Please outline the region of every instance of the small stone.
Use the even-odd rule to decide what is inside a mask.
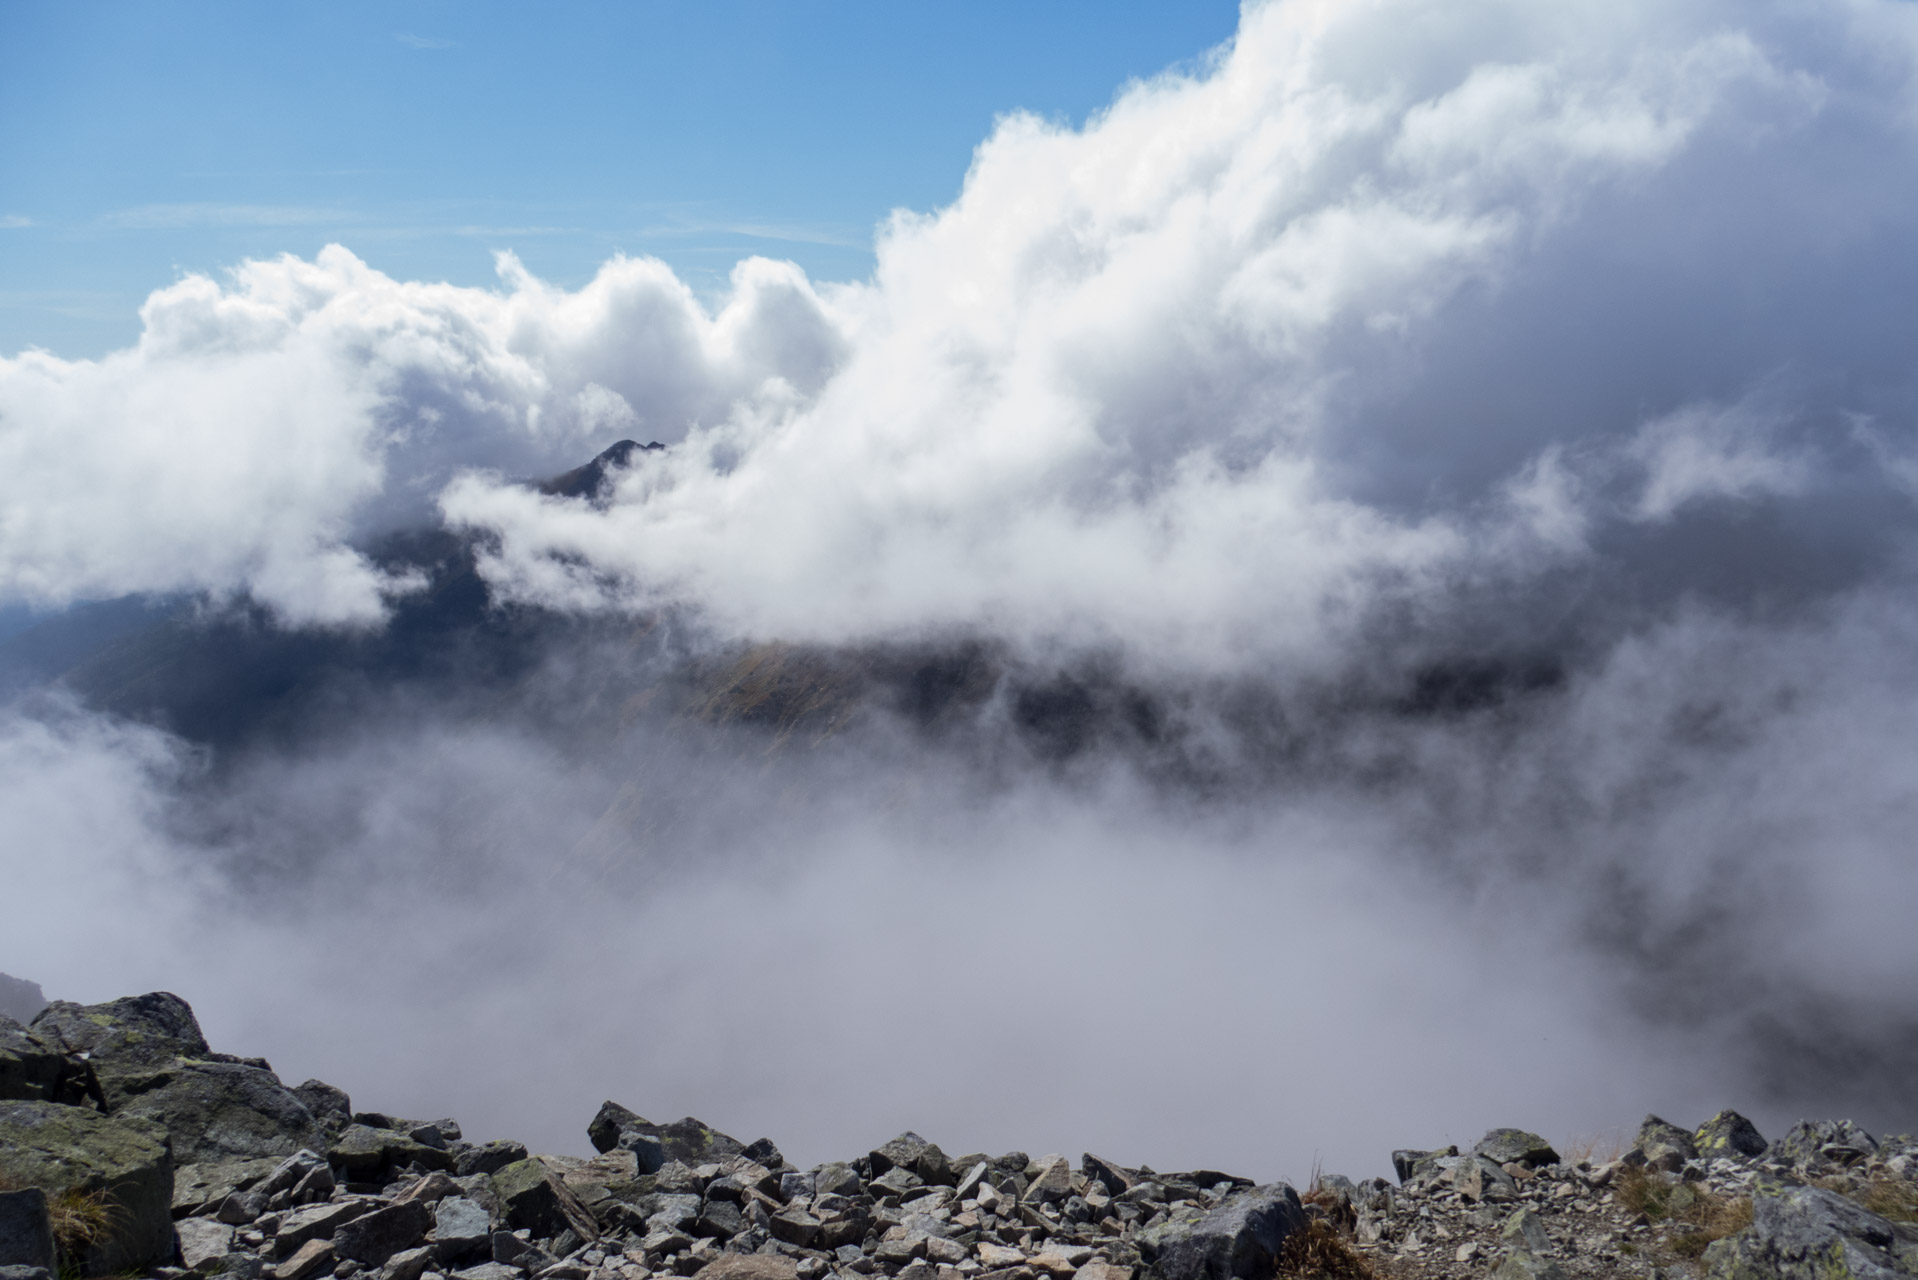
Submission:
[[[1545,1228],[1543,1220],[1535,1211],[1525,1208],[1517,1211],[1505,1220],[1500,1229],[1500,1239],[1535,1254],[1546,1254],[1551,1251],[1552,1242]]]
[[[1552,1261],[1540,1258],[1521,1249],[1509,1253],[1490,1274],[1490,1280],[1568,1280],[1565,1272]]]
[[[1471,1262],[1480,1253],[1480,1245],[1475,1241],[1466,1241],[1457,1248],[1454,1253],[1454,1261],[1461,1263]]]
[[[702,1280],[797,1280],[797,1265],[795,1261],[779,1255],[755,1254],[748,1255],[725,1254],[707,1263],[695,1273]]]
[[[205,1271],[212,1269],[211,1264],[224,1258],[232,1249],[234,1238],[234,1227],[210,1219],[202,1218],[189,1218],[176,1223],[176,1230],[182,1264],[190,1270]]]
[[[490,1246],[491,1224],[489,1215],[483,1206],[463,1196],[448,1196],[439,1201],[434,1212],[434,1234],[439,1262],[451,1264],[482,1255]]]
[[[299,1247],[291,1256],[286,1258],[275,1267],[273,1272],[275,1280],[305,1280],[333,1267],[336,1261],[333,1245],[329,1239],[311,1239]]]
[[[1062,1202],[1073,1194],[1072,1173],[1069,1162],[1062,1156],[1052,1158],[1036,1170],[1022,1198],[1027,1204],[1044,1204]]]
[[[421,1280],[434,1260],[434,1248],[428,1244],[396,1253],[389,1258],[380,1270],[380,1280]]]

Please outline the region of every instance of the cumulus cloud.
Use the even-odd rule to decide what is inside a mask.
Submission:
[[[727,630],[830,640],[979,624],[1023,639],[1115,643],[1201,667],[1336,655],[1372,605],[1434,598],[1467,581],[1519,581],[1562,564],[1605,521],[1662,521],[1708,497],[1748,505],[1804,493],[1842,467],[1847,444],[1819,438],[1837,397],[1895,403],[1900,436],[1909,427],[1909,386],[1881,361],[1890,338],[1804,278],[1808,225],[1835,267],[1862,271],[1891,248],[1871,216],[1829,225],[1800,189],[1763,211],[1750,201],[1814,151],[1865,152],[1847,132],[1870,127],[1873,161],[1910,176],[1908,22],[1893,6],[1852,6],[1820,13],[1821,43],[1805,49],[1799,10],[1582,5],[1545,15],[1503,5],[1299,4],[1249,7],[1237,38],[1202,73],[1139,84],[1081,130],[1015,115],[980,148],[959,201],[933,216],[898,215],[880,239],[875,281],[836,296],[853,338],[847,363],[811,404],[742,407],[633,477],[609,511],[590,515],[469,475],[441,497],[448,520],[498,539],[487,571],[503,596],[577,609],[690,597]],[[1662,349],[1646,339],[1674,316],[1715,311],[1733,287],[1766,340],[1728,351],[1714,335]],[[1783,375],[1791,385],[1763,433],[1722,409]],[[1794,341],[1813,324],[1843,329],[1857,346]]]
[[[757,260],[740,264],[729,301],[711,314],[657,261],[616,259],[577,294],[550,290],[503,256],[501,293],[394,281],[337,247],[310,263],[291,258],[244,264],[226,286],[192,275],[147,300],[139,345],[91,362],[34,351],[0,363],[0,594],[40,606],[135,591],[249,592],[293,623],[376,623],[386,597],[411,585],[384,575],[361,552],[367,536],[425,516],[432,493],[458,466],[489,465],[517,474],[557,469],[615,432],[677,434],[742,402],[796,402],[815,392],[838,359],[839,338],[817,295],[794,268]]]
[[[1913,409],[1897,337],[1911,317],[1908,190],[1913,168],[1912,23],[1900,5],[1573,5],[1544,14],[1505,0],[1391,2],[1249,5],[1237,36],[1195,72],[1136,83],[1082,128],[1012,114],[980,146],[958,201],[935,214],[898,213],[880,233],[872,281],[818,290],[789,264],[748,260],[713,311],[654,260],[616,260],[577,293],[547,286],[503,256],[499,291],[394,282],[341,250],[243,265],[225,286],[196,276],[153,295],[139,347],[90,363],[31,353],[0,365],[7,537],[0,591],[40,603],[127,590],[251,591],[291,620],[369,622],[407,582],[387,580],[360,555],[369,533],[430,512],[490,540],[486,570],[498,597],[570,609],[629,609],[675,598],[740,634],[835,641],[943,627],[982,627],[1032,642],[1113,643],[1197,667],[1335,656],[1370,614],[1478,582],[1524,580],[1585,551],[1607,522],[1666,523],[1707,496],[1747,506],[1814,493],[1860,452],[1825,423],[1859,413],[1902,441]],[[593,514],[513,488],[514,479],[564,467],[622,434],[676,443]],[[1775,390],[1763,441],[1712,407],[1745,403],[1762,386]],[[1540,483],[1604,457],[1614,479],[1556,488],[1549,512]],[[1632,467],[1643,473],[1634,502],[1613,491]]]

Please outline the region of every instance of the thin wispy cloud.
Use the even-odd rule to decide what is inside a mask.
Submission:
[[[341,210],[303,206],[187,202],[143,205],[107,214],[101,221],[107,226],[122,229],[152,230],[209,227],[282,227],[336,224],[353,220],[353,216]]]
[[[412,48],[426,50],[442,50],[456,47],[455,42],[446,39],[423,36],[408,32],[395,33],[393,38],[397,42]]]
[[[0,215],[0,230],[11,229],[20,229],[32,226],[34,223],[32,219],[23,215]]]

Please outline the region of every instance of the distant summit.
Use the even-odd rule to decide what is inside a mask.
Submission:
[[[666,446],[656,441],[642,444],[630,439],[622,439],[603,451],[587,463],[536,485],[538,491],[549,496],[578,497],[591,501],[597,499],[610,471],[627,467],[636,453],[662,451]]]
[[[36,983],[0,973],[0,1016],[11,1018],[23,1024],[28,1023],[48,1005],[41,987]]]

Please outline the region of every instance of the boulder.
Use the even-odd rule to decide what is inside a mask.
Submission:
[[[1891,1222],[1846,1198],[1821,1188],[1800,1186],[1754,1196],[1752,1227],[1709,1246],[1703,1258],[1705,1275],[1711,1280],[1827,1280],[1833,1277],[1868,1280],[1918,1276],[1918,1227]]]
[[[36,1186],[17,1191],[0,1192],[0,1266],[40,1268],[49,1271],[56,1269],[57,1264],[50,1212],[45,1192]]]
[[[817,1195],[835,1195],[848,1196],[861,1194],[862,1186],[860,1176],[851,1166],[842,1162],[829,1162],[820,1166],[814,1175],[814,1190]]]
[[[308,1280],[313,1277],[317,1277],[334,1266],[336,1260],[331,1240],[317,1239],[308,1241],[273,1269],[274,1280]]]
[[[1517,1184],[1510,1174],[1484,1156],[1473,1155],[1459,1158],[1451,1169],[1450,1176],[1453,1187],[1465,1200],[1475,1203],[1509,1201],[1519,1198]]]
[[[175,1161],[185,1164],[235,1157],[283,1156],[321,1141],[321,1130],[310,1109],[262,1063],[211,1052],[189,1005],[174,994],[159,992],[87,1006],[55,1001],[42,1012],[31,1027],[34,1035],[70,1054],[85,1054],[98,1082],[104,1107],[112,1114],[152,1120],[167,1128]]]
[[[1132,1171],[1088,1152],[1082,1155],[1081,1168],[1087,1179],[1102,1181],[1107,1185],[1109,1195],[1117,1196],[1130,1188],[1138,1176]]]
[[[273,1243],[274,1256],[285,1258],[317,1240],[329,1242],[337,1231],[347,1223],[380,1207],[380,1202],[369,1199],[349,1199],[334,1203],[329,1203],[292,1211],[281,1218]]]
[[[1490,1130],[1473,1148],[1472,1153],[1491,1161],[1496,1167],[1513,1162],[1533,1168],[1559,1163],[1560,1156],[1540,1135],[1508,1127]]]
[[[745,1145],[689,1116],[668,1125],[656,1125],[610,1099],[604,1103],[588,1126],[588,1137],[601,1154],[622,1147],[635,1152],[641,1174],[655,1173],[667,1160],[678,1160],[692,1167],[720,1161],[744,1153]],[[770,1163],[778,1165],[777,1152],[766,1144],[776,1158]]]
[[[141,1066],[162,1066],[177,1058],[206,1059],[211,1051],[189,1005],[179,997],[165,991],[87,1006],[58,1000],[47,1006],[31,1023],[34,1033],[58,1044],[67,1053],[86,1053],[102,1076]]]
[[[1648,1115],[1642,1123],[1633,1146],[1624,1159],[1629,1163],[1668,1173],[1677,1172],[1688,1161],[1696,1158],[1698,1154],[1690,1132],[1670,1124],[1655,1115]]]
[[[172,1204],[174,1217],[182,1218],[217,1208],[235,1193],[250,1190],[272,1175],[282,1162],[267,1157],[218,1160],[183,1165],[175,1169]]]
[[[598,1231],[592,1215],[539,1158],[530,1158],[505,1167],[492,1175],[492,1186],[500,1206],[501,1216],[510,1228],[530,1230],[537,1238],[552,1239],[569,1228],[583,1239],[597,1239]]]
[[[180,1222],[176,1228],[181,1263],[189,1269],[199,1271],[217,1270],[213,1264],[222,1263],[227,1254],[231,1252],[234,1240],[234,1227],[205,1218],[188,1218]]]
[[[463,1178],[478,1175],[489,1175],[509,1165],[528,1158],[528,1149],[520,1142],[508,1140],[496,1140],[481,1144],[462,1144],[453,1149],[454,1173]]]
[[[1034,1204],[1062,1203],[1073,1194],[1072,1172],[1068,1161],[1063,1157],[1053,1157],[1040,1165],[1034,1170],[1022,1199],[1027,1203]]]
[[[1750,1120],[1735,1111],[1723,1110],[1699,1127],[1691,1137],[1698,1156],[1706,1158],[1754,1158],[1766,1152],[1768,1144]]]
[[[537,1274],[559,1261],[546,1251],[510,1232],[501,1231],[493,1234],[491,1241],[492,1257],[494,1262]]]
[[[1306,1227],[1307,1219],[1299,1198],[1291,1186],[1282,1183],[1231,1193],[1217,1208],[1158,1237],[1151,1272],[1164,1280],[1262,1280],[1273,1272],[1287,1236]]]
[[[490,1246],[491,1227],[490,1216],[485,1208],[471,1199],[461,1196],[448,1196],[436,1205],[434,1233],[438,1258],[442,1264],[451,1265],[484,1258]]]
[[[428,1244],[419,1247],[403,1251],[392,1256],[380,1270],[379,1280],[417,1280],[426,1273],[435,1261],[435,1249]]]
[[[1869,1134],[1848,1120],[1833,1121],[1801,1121],[1768,1148],[1767,1155],[1771,1160],[1801,1166],[1824,1162],[1847,1166],[1864,1162],[1877,1152],[1878,1144]]]
[[[1508,1245],[1543,1256],[1551,1251],[1553,1243],[1539,1214],[1530,1208],[1521,1208],[1502,1223],[1499,1231],[1500,1239]]]
[[[772,1169],[779,1169],[787,1165],[783,1155],[770,1139],[763,1137],[745,1145],[740,1154],[744,1158]]]
[[[1568,1280],[1565,1271],[1554,1262],[1521,1248],[1509,1252],[1490,1273],[1490,1280]]]
[[[317,1122],[330,1134],[341,1132],[352,1122],[352,1111],[350,1099],[346,1092],[316,1079],[309,1079],[290,1090],[307,1108]]]
[[[1403,1184],[1433,1168],[1437,1160],[1444,1158],[1456,1158],[1459,1154],[1458,1148],[1454,1145],[1441,1149],[1398,1149],[1391,1152],[1391,1161],[1399,1182]]]
[[[420,1143],[404,1132],[355,1123],[342,1131],[326,1150],[327,1160],[351,1182],[385,1184],[415,1163],[428,1170],[451,1171],[457,1166],[455,1156],[450,1152]]]
[[[516,1268],[494,1262],[484,1262],[454,1273],[456,1280],[523,1280],[522,1273]]]
[[[0,1100],[48,1101],[77,1105],[100,1100],[99,1086],[87,1061],[70,1055],[55,1041],[40,1037],[12,1018],[0,1015]]]
[[[694,1273],[697,1280],[797,1280],[797,1265],[793,1260],[777,1254],[723,1254]]]
[[[85,1195],[98,1193],[106,1207],[102,1232],[73,1262],[89,1275],[162,1264],[173,1250],[172,1201],[173,1166],[165,1131],[152,1123],[48,1102],[0,1102],[0,1183],[38,1188],[53,1196],[70,1192]]]
[[[191,1163],[237,1157],[282,1157],[323,1142],[323,1131],[305,1106],[271,1071],[238,1063],[181,1061],[167,1068],[136,1076],[125,1073],[105,1079],[112,1114],[154,1120],[169,1132],[176,1161]]]
[[[642,1116],[608,1099],[602,1105],[588,1126],[588,1136],[596,1151],[604,1153],[616,1148],[623,1133],[650,1125]]]
[[[337,1186],[329,1161],[310,1149],[303,1148],[276,1165],[268,1176],[253,1188],[276,1209],[322,1202],[330,1198]]]
[[[893,1168],[903,1168],[914,1174],[925,1184],[951,1186],[955,1180],[947,1158],[941,1149],[913,1132],[907,1131],[873,1151],[868,1156],[872,1176],[877,1179]]]
[[[354,1218],[337,1229],[331,1237],[336,1257],[357,1262],[368,1268],[380,1268],[397,1253],[415,1248],[422,1244],[434,1221],[433,1213],[424,1203],[412,1202],[392,1204]]]

